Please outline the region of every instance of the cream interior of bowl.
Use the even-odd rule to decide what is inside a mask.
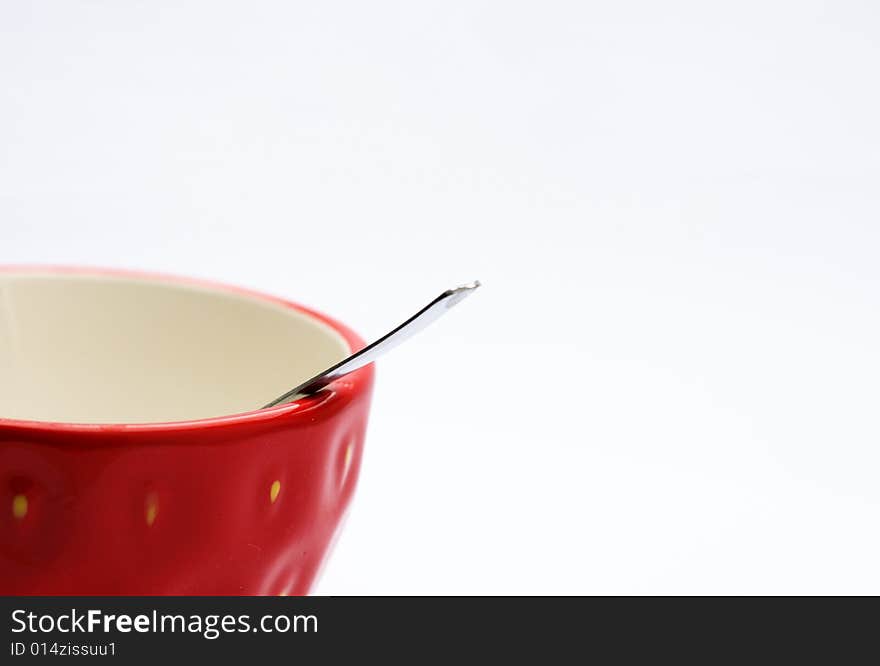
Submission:
[[[271,301],[218,289],[156,279],[82,274],[0,272],[0,418],[77,423],[143,423],[188,420],[227,415],[256,409],[349,354],[349,346],[339,333],[316,319]]]

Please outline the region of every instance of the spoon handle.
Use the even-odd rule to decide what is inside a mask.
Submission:
[[[415,314],[385,335],[362,349],[280,396],[263,407],[268,408],[290,401],[297,396],[315,393],[340,377],[367,365],[415,334],[437,319],[450,308],[458,303],[480,286],[478,280],[444,292]]]

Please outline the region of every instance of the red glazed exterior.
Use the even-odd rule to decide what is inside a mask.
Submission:
[[[225,417],[186,422],[137,425],[82,425],[0,420],[0,595],[295,595],[308,593],[352,496],[359,471],[373,383],[372,364],[336,382],[326,390],[299,403]],[[364,342],[346,326],[304,307],[262,295],[234,290],[258,298],[270,299],[313,316],[337,330],[355,350]]]

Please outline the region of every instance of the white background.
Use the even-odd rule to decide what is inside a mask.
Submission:
[[[478,277],[485,287],[441,322],[381,362],[361,482],[345,531],[315,592],[327,594],[520,593],[880,593],[880,261],[880,10],[874,2],[219,2],[34,2],[5,2],[0,10],[0,261],[93,264],[186,273],[270,291],[324,309],[372,338],[446,287]]]

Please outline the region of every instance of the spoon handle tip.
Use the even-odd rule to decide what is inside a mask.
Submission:
[[[356,370],[372,362],[377,358],[424,328],[477,289],[481,283],[476,280],[444,292],[411,317],[385,335],[355,353],[287,392],[263,407],[266,408],[289,402],[301,395],[306,395],[316,392],[338,378]]]

